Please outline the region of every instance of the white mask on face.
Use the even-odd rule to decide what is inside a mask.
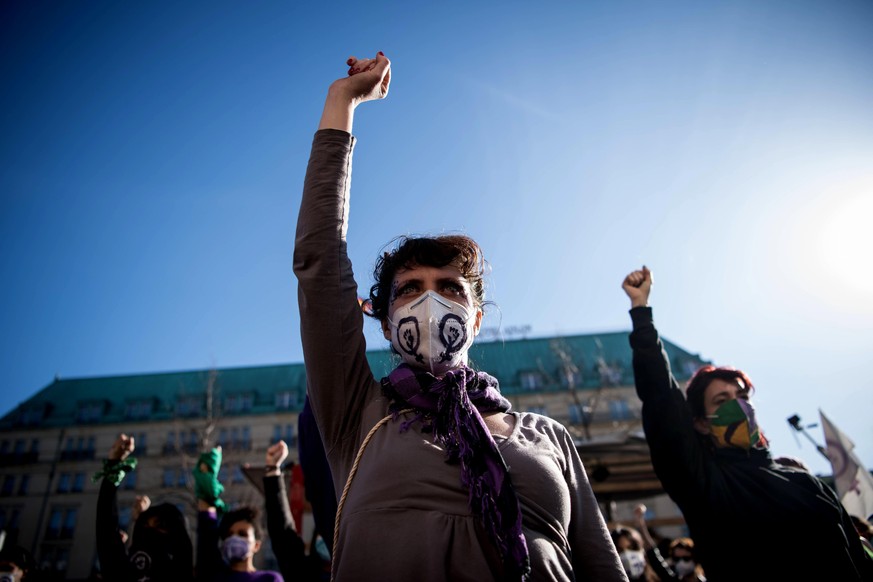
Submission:
[[[643,551],[631,550],[624,550],[619,553],[619,555],[621,562],[629,578],[636,579],[643,575],[645,571],[646,563],[645,553]]]
[[[474,339],[476,316],[469,309],[455,302],[440,296],[432,291],[427,291],[409,304],[397,310],[388,322],[391,329],[391,344],[406,363],[415,368],[422,368],[437,376],[442,376],[448,371],[466,363],[468,350]]]
[[[688,560],[674,560],[673,568],[676,573],[678,577],[683,578],[688,575],[695,571],[696,564],[694,561]]]

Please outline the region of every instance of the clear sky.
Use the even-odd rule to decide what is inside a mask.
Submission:
[[[624,274],[645,263],[653,270],[655,319],[665,338],[715,363],[745,368],[757,386],[758,418],[776,453],[800,456],[818,473],[831,467],[785,420],[794,413],[815,424],[820,409],[855,442],[863,463],[873,467],[873,273],[869,261],[873,190],[873,7],[870,1],[460,2],[94,2],[3,2],[0,11],[0,413],[7,412],[59,376],[79,377],[298,362],[302,360],[291,253],[303,173],[328,84],[346,72],[345,58],[385,52],[394,65],[389,99],[358,108],[349,246],[362,294],[369,287],[373,261],[384,244],[399,234],[468,233],[481,243],[492,265],[488,327],[531,326],[531,336],[629,330],[628,301],[619,287]],[[385,347],[372,322],[367,332],[371,347]],[[822,442],[820,426],[809,433]]]

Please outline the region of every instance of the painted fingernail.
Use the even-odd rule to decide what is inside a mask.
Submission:
[[[378,51],[378,55],[384,56],[384,53],[382,51]]]

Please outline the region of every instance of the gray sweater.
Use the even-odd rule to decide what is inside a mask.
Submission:
[[[435,582],[469,580],[478,582],[502,579],[501,559],[485,531],[468,506],[468,493],[461,484],[459,467],[445,462],[445,453],[417,423],[401,434],[398,423],[390,422],[374,435],[363,455],[343,508],[333,566],[337,581],[359,580]],[[346,250],[353,136],[340,130],[321,130],[316,133],[307,170],[298,222],[294,255],[308,393],[323,438],[337,493],[341,495],[360,445],[371,428],[387,414],[388,404],[365,356],[366,346],[356,284]],[[510,471],[523,513],[523,529],[530,553],[533,580],[627,580],[572,439],[561,423],[537,414],[515,412],[515,428],[510,436],[497,442]]]

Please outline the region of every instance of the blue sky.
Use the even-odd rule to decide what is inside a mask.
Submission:
[[[665,337],[708,360],[745,369],[756,384],[760,422],[776,453],[800,456],[817,472],[829,472],[829,465],[785,420],[794,413],[813,424],[820,409],[855,442],[863,463],[873,468],[873,310],[868,233],[873,203],[873,3],[860,1],[384,3],[194,2],[5,2],[0,10],[0,281],[0,408],[3,414],[59,376],[78,377],[295,362],[302,361],[291,256],[296,215],[309,147],[329,82],[345,73],[345,58],[385,52],[394,65],[389,99],[359,108],[349,244],[362,294],[369,286],[373,260],[384,244],[399,234],[468,233],[481,243],[492,265],[488,327],[530,326],[534,336],[628,330],[627,301],[619,286],[624,274],[644,263],[653,269],[655,318]],[[374,323],[367,331],[371,347],[384,346]]]

